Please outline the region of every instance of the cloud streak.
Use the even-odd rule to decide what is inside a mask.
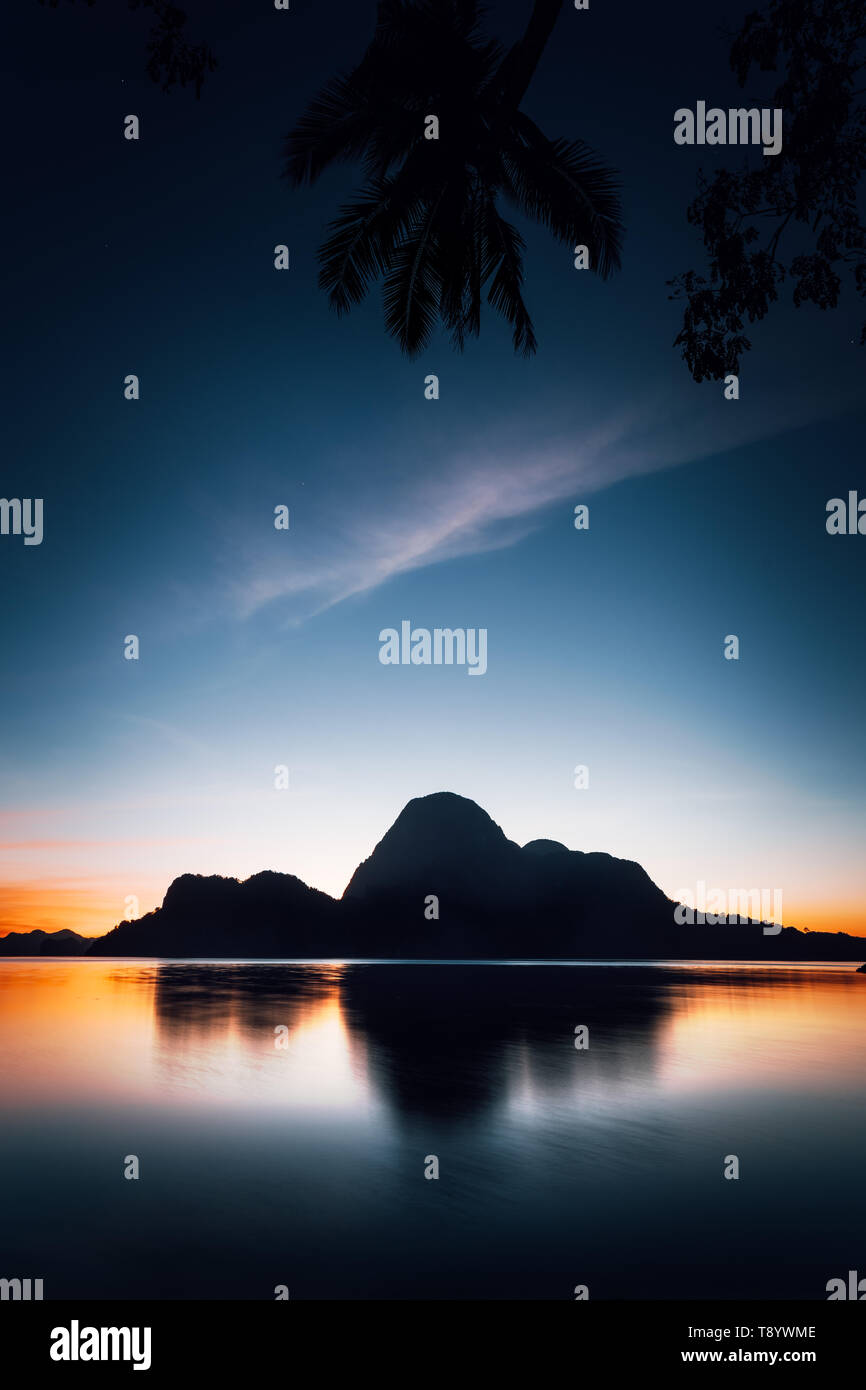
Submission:
[[[230,602],[238,617],[247,617],[276,600],[293,600],[292,618],[298,622],[352,597],[373,590],[398,575],[446,561],[512,546],[536,528],[545,509],[577,492],[576,500],[645,467],[639,458],[617,461],[611,457],[619,430],[599,431],[578,447],[562,439],[543,447],[486,447],[455,457],[433,477],[394,488],[384,507],[369,496],[340,501],[353,519],[349,525],[333,526],[321,509],[315,526],[291,532],[291,558],[262,561],[259,553],[248,555],[239,578],[230,585]]]
[[[425,476],[393,484],[385,493],[380,483],[348,490],[341,485],[339,504],[320,502],[305,513],[304,523],[285,535],[289,546],[263,558],[260,529],[250,530],[227,585],[226,605],[240,619],[249,618],[264,607],[282,600],[286,623],[297,624],[348,599],[369,592],[396,577],[424,567],[515,545],[543,524],[549,508],[568,499],[576,503],[601,490],[638,475],[680,466],[779,434],[782,419],[786,431],[820,417],[805,394],[794,403],[764,394],[759,404],[727,403],[704,394],[698,402],[692,390],[675,413],[660,414],[655,393],[591,431],[572,429],[544,442],[520,442],[516,432],[431,464]]]

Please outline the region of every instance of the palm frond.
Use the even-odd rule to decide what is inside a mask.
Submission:
[[[486,210],[486,232],[491,244],[491,253],[498,262],[488,294],[488,302],[502,314],[513,329],[513,342],[515,350],[528,357],[537,351],[537,343],[531,319],[522,297],[523,272],[522,259],[525,243],[515,227],[500,216],[490,200]]]
[[[331,306],[341,315],[364,298],[372,283],[388,271],[397,246],[404,240],[423,205],[417,184],[404,171],[395,178],[374,180],[362,190],[357,200],[342,207],[338,216],[329,226],[331,234],[319,250],[320,269],[319,285],[328,292]]]
[[[417,356],[428,344],[438,319],[443,281],[443,272],[436,232],[437,215],[442,197],[441,191],[435,199],[426,203],[421,213],[414,217],[410,229],[393,254],[384,280],[383,295],[386,328],[410,357]]]
[[[482,277],[481,272],[482,259],[481,242],[482,220],[479,215],[479,197],[477,182],[465,169],[459,178],[453,177],[448,182],[439,217],[438,236],[445,273],[440,301],[440,313],[443,323],[451,332],[452,345],[460,352],[464,349],[467,334],[478,337],[480,330]]]
[[[440,319],[458,350],[480,333],[482,297],[511,324],[515,350],[531,356],[538,344],[523,296],[523,238],[496,208],[502,196],[561,240],[589,246],[593,271],[605,278],[620,266],[623,227],[616,175],[582,141],[549,140],[519,108],[518,88],[564,0],[534,0],[532,34],[503,58],[503,47],[478,35],[479,0],[378,0],[376,32],[356,68],[323,86],[285,140],[285,176],[297,183],[313,182],[335,161],[357,161],[363,169],[363,187],[330,224],[319,254],[321,284],[340,315],[362,300],[375,280],[382,279],[386,327],[411,357],[423,350]],[[424,119],[430,113],[440,117],[439,140],[424,139]]]
[[[504,143],[501,156],[507,180],[503,190],[523,212],[546,227],[561,241],[585,243],[591,250],[591,268],[604,279],[620,267],[623,229],[622,211],[616,172],[602,163],[591,149],[582,141],[549,140],[523,113],[516,113],[515,137]]]

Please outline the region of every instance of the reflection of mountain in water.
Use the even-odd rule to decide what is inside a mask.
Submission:
[[[567,1098],[582,1088],[603,1085],[613,1092],[620,1083],[653,1074],[659,1026],[668,1014],[659,973],[621,967],[612,969],[547,966],[386,965],[308,966],[196,964],[160,966],[157,971],[154,1008],[162,1054],[171,1068],[181,1067],[186,1053],[218,1055],[229,1035],[240,1041],[258,1067],[272,1051],[275,1026],[286,1025],[298,1065],[309,1065],[312,1085],[319,1067],[330,1064],[332,1040],[323,1036],[317,1050],[316,1031],[330,1014],[356,1076],[400,1116],[461,1120],[499,1106],[518,1088],[538,1098]],[[578,1052],[573,1045],[577,1025],[589,1028],[589,1048]]]
[[[157,968],[154,1007],[158,1027],[173,1042],[181,1043],[187,1038],[200,1044],[208,1035],[237,1027],[244,1034],[272,1033],[276,1025],[297,1026],[305,1013],[334,995],[338,971],[328,967],[296,968],[287,966],[204,964],[162,966]]]
[[[665,1012],[660,995],[649,991],[645,972],[640,990],[633,971],[533,966],[447,966],[403,965],[383,968],[363,967],[348,972],[342,990],[342,1002],[353,1029],[361,1029],[367,1042],[374,1081],[398,1113],[457,1118],[500,1103],[509,1085],[522,1085],[535,1096],[553,1097],[605,1079],[613,1087],[621,1075],[652,1072],[656,1032]],[[589,1027],[589,1047],[578,1054],[574,1046],[576,1025]]]

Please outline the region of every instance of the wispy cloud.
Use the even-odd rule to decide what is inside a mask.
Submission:
[[[420,460],[413,461],[415,475],[386,487],[379,483],[340,486],[336,500],[308,496],[305,523],[292,529],[289,544],[263,557],[260,529],[241,540],[235,529],[231,575],[226,584],[228,606],[238,617],[247,618],[266,605],[283,600],[285,622],[299,622],[410,571],[462,557],[513,546],[542,524],[550,507],[569,498],[581,502],[593,493],[640,474],[671,468],[767,438],[818,418],[818,413],[805,394],[794,402],[765,392],[758,402],[724,403],[721,393],[697,398],[694,386],[663,413],[655,392],[591,431],[574,429],[539,442],[522,442],[517,430],[427,465],[427,472],[419,479]]]
[[[339,512],[353,520],[333,525],[320,506],[316,525],[292,532],[290,560],[276,557],[263,561],[258,543],[229,590],[235,612],[243,618],[278,599],[296,600],[290,615],[297,621],[378,586],[401,574],[444,561],[512,546],[536,528],[546,508],[580,490],[577,499],[645,467],[638,457],[617,461],[611,457],[622,425],[595,434],[578,445],[561,439],[542,447],[486,446],[458,456],[437,468],[436,476],[398,486],[387,496],[340,497]]]
[[[125,712],[117,716],[122,720],[152,734],[180,752],[190,753],[205,759],[211,759],[213,751],[209,746],[180,729],[164,721]]]
[[[0,856],[10,853],[29,852],[107,849],[135,847],[140,848],[172,846],[179,844],[211,844],[215,841],[209,836],[173,836],[147,837],[129,836],[124,838],[75,839],[58,838],[0,842]]]

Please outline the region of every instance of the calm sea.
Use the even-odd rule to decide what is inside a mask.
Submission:
[[[43,1278],[46,1298],[272,1298],[278,1284],[300,1299],[569,1299],[585,1284],[591,1299],[689,1298],[824,1299],[827,1280],[866,1266],[866,978],[851,967],[688,963],[410,963],[161,962],[15,959],[0,962],[0,1193],[0,1277]],[[135,1155],[139,1178],[123,1177]],[[724,1178],[736,1157],[740,1177]]]

